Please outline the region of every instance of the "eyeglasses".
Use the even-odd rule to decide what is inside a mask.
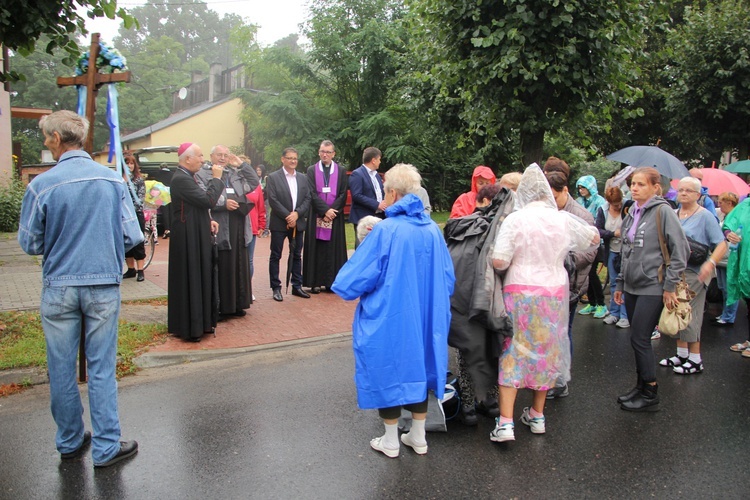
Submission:
[[[680,194],[685,193],[698,193],[698,191],[690,189],[678,189],[678,191],[676,191]]]
[[[294,162],[298,161],[298,158],[288,157],[283,157],[284,159],[288,161],[292,161]]]
[[[334,151],[323,150],[319,150],[319,154],[324,154],[329,155],[334,153]]]

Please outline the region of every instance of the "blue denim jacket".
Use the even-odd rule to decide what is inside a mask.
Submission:
[[[30,182],[23,198],[18,236],[19,244],[26,253],[33,255],[43,255],[43,285],[48,286],[81,286],[120,284],[125,252],[144,240],[125,182],[114,171],[93,161],[85,151],[75,150],[62,154],[57,165]]]

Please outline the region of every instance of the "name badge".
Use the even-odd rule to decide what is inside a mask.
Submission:
[[[231,187],[227,187],[226,189],[226,193],[229,194],[235,194],[235,190]]]
[[[329,187],[323,187],[322,189],[322,193],[327,194],[327,193],[331,193],[331,188]]]

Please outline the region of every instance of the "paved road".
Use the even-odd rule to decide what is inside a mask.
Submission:
[[[632,386],[634,364],[626,332],[612,327],[602,328],[591,318],[578,318],[575,339],[574,379],[570,397],[547,405],[547,435],[535,436],[517,421],[516,443],[492,444],[487,437],[493,422],[482,417],[478,428],[468,428],[451,421],[448,434],[428,434],[429,455],[421,457],[404,448],[399,459],[389,459],[369,449],[368,440],[383,431],[375,411],[358,411],[352,379],[351,343],[344,338],[332,343],[255,352],[232,358],[147,370],[120,382],[120,403],[125,438],[139,440],[142,451],[132,460],[109,469],[93,471],[90,454],[79,461],[61,463],[53,445],[54,426],[48,408],[47,386],[37,386],[23,394],[0,400],[0,498],[26,499],[51,498],[468,498],[530,497],[549,498],[697,498],[702,497],[747,498],[748,434],[750,419],[750,360],[726,349],[731,343],[742,339],[747,327],[743,315],[736,332],[706,328],[704,335],[704,374],[680,377],[660,368],[660,389],[664,410],[654,414],[632,414],[621,411],[614,401],[617,393]],[[663,339],[654,343],[659,357],[672,354],[674,341]],[[519,397],[516,419],[531,397],[524,392]]]

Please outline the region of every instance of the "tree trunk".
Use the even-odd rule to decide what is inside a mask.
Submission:
[[[524,168],[530,164],[536,162],[541,168],[543,165],[543,145],[545,130],[538,130],[531,132],[522,130],[520,138],[522,158],[521,157],[522,165]]]
[[[748,143],[744,142],[739,145],[738,150],[738,160],[745,160],[750,158],[748,155],[749,153],[748,147]]]

